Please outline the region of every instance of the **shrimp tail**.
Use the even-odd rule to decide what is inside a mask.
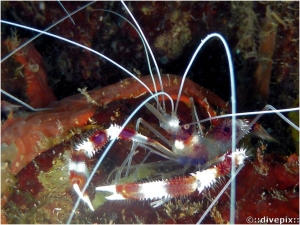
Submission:
[[[278,141],[270,135],[267,132],[260,124],[256,123],[255,123],[252,128],[251,135],[253,135],[262,139],[272,142],[277,142],[278,144]]]

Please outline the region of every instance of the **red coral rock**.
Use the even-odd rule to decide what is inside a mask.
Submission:
[[[31,106],[36,108],[47,107],[51,102],[57,100],[47,83],[47,76],[44,67],[43,63],[43,59],[39,53],[34,47],[31,43],[26,46],[26,50],[20,50],[15,53],[15,60],[21,64],[22,69],[25,79],[27,87],[26,92],[27,97],[28,95],[29,101]],[[9,39],[4,42],[11,51],[15,50],[18,46],[17,36],[16,38]]]

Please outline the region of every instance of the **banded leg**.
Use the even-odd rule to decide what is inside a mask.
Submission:
[[[71,161],[69,165],[70,179],[70,183],[71,183],[74,190],[77,194],[88,206],[93,212],[94,210],[89,197],[87,193],[82,193],[81,189],[82,190],[87,180],[89,175],[88,170],[86,163],[86,157],[84,153],[79,151],[73,151],[71,154]]]
[[[197,190],[200,193],[206,188],[210,187],[216,182],[218,178],[227,174],[230,172],[231,164],[231,157],[235,157],[236,166],[242,165],[246,157],[245,150],[242,149],[237,151],[231,155],[225,154],[222,162],[215,166],[206,170],[200,171],[195,172],[197,173],[192,173],[187,177],[176,178],[165,180],[146,183],[133,183],[121,184],[97,187],[95,191],[101,191],[110,192],[113,194],[105,198],[111,200],[154,200],[158,200],[150,204],[154,207],[158,207],[161,203],[165,202],[164,199],[169,199],[175,197],[185,196],[191,194]]]

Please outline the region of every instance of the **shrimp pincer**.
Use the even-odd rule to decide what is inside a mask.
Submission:
[[[104,191],[113,193],[105,199],[112,200],[128,200],[132,199],[137,200],[153,200],[170,199],[176,197],[187,196],[198,190],[199,194],[205,189],[210,187],[216,182],[218,178],[225,175],[230,171],[231,163],[231,157],[235,157],[236,166],[242,165],[246,157],[245,150],[239,148],[235,153],[231,154],[226,154],[221,162],[217,165],[209,169],[192,173],[187,177],[182,177],[158,181],[143,183],[136,183],[118,184],[114,185],[97,187],[95,191]],[[159,206],[161,204],[151,204],[155,207]]]

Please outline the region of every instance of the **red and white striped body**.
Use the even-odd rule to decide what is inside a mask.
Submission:
[[[97,150],[101,149],[107,142],[115,138],[129,140],[152,147],[159,153],[166,155],[169,159],[173,159],[180,163],[181,159],[189,158],[197,160],[206,155],[204,150],[212,146],[206,144],[203,140],[207,139],[199,135],[195,144],[195,138],[190,138],[192,141],[185,142],[179,149],[176,145],[176,140],[173,142],[172,151],[167,148],[163,145],[156,141],[127,128],[122,129],[117,125],[111,125],[107,130],[98,130],[93,133],[87,138],[75,146],[72,152],[71,161],[69,165],[70,175],[70,181],[75,191],[87,204],[93,211],[93,207],[87,194],[81,192],[89,175],[88,169],[86,164],[86,160],[94,156]],[[229,173],[231,165],[231,160],[228,153],[221,157],[222,153],[218,152],[219,154],[214,154],[208,158],[205,158],[204,163],[216,158],[219,163],[216,167],[190,174],[188,177],[182,177],[161,181],[157,181],[139,184],[137,183],[121,184],[99,187],[95,190],[112,192],[113,194],[106,198],[110,200],[118,200],[131,199],[142,200],[147,199],[152,200],[167,199],[176,197],[189,195],[197,190],[200,192],[204,189],[211,186],[215,182],[218,177]],[[235,153],[235,157],[239,158],[238,165],[243,163],[245,156],[245,151],[242,150]],[[189,149],[198,147],[203,144],[203,150],[202,154],[191,154],[195,151]],[[177,153],[174,148],[181,152]],[[189,155],[189,150],[191,150]]]
[[[212,186],[216,182],[219,177],[224,175],[230,172],[231,164],[231,155],[226,154],[223,158],[224,160],[217,165],[213,167],[203,171],[197,171],[196,173],[192,173],[187,177],[183,177],[160,181],[155,181],[147,183],[135,183],[121,184],[98,187],[95,189],[98,191],[105,191],[113,193],[113,194],[105,198],[109,200],[124,200],[128,199],[139,200],[156,200],[174,198],[172,197],[186,196],[191,194],[197,190],[201,193],[204,189]],[[239,150],[233,154],[235,158],[236,165],[242,165],[246,157],[245,150]]]

